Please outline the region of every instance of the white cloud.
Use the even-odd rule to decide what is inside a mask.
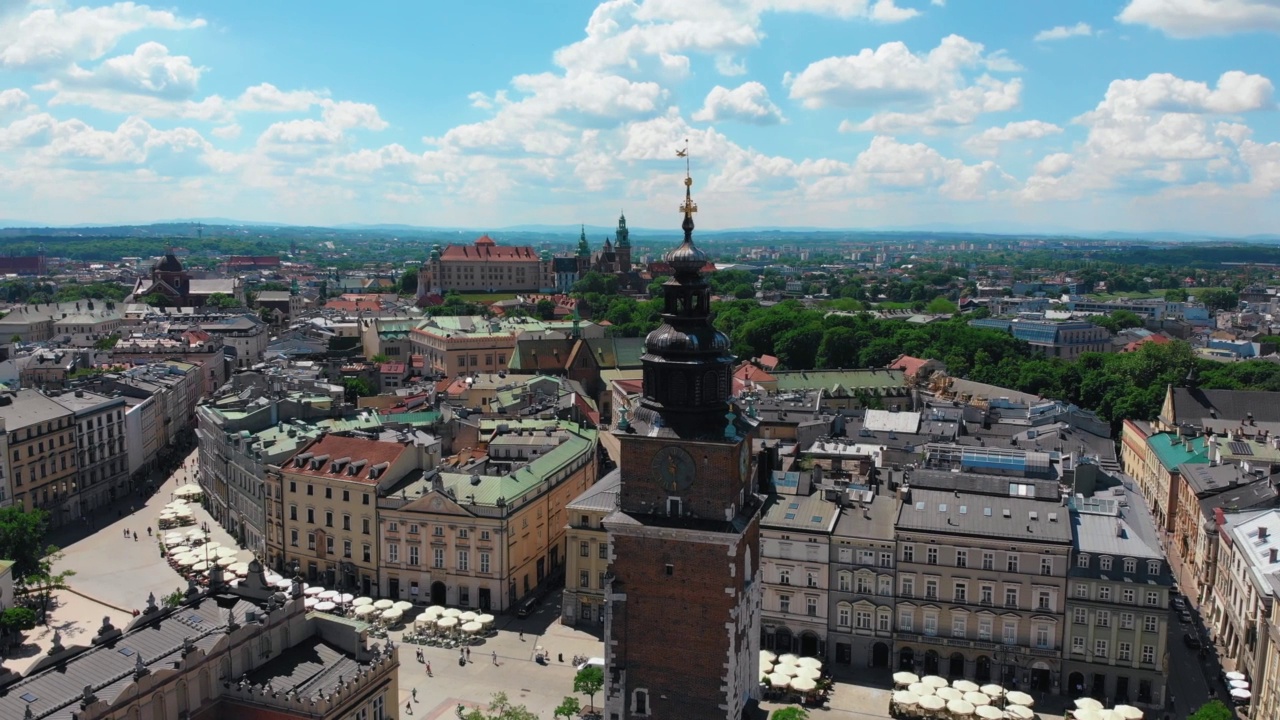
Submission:
[[[721,120],[735,120],[751,124],[764,125],[776,124],[783,121],[782,112],[769,98],[767,89],[759,82],[751,81],[731,90],[719,85],[712,89],[706,98],[702,109],[696,112],[692,117],[697,122],[711,122]]]
[[[125,36],[146,28],[179,30],[203,27],[206,21],[200,19],[184,19],[169,11],[157,10],[131,2],[121,2],[96,8],[81,7],[70,10],[32,2],[30,13],[19,11],[0,16],[0,66],[12,68],[28,68],[55,67],[86,59],[97,59],[106,54]]]
[[[1072,26],[1056,26],[1050,29],[1041,31],[1034,36],[1034,41],[1038,42],[1060,40],[1067,39],[1072,37],[1091,36],[1095,33],[1093,29],[1087,22],[1079,22]]]
[[[188,56],[172,56],[165,46],[156,42],[147,42],[138,46],[132,54],[110,58],[92,70],[85,70],[76,65],[70,67],[63,81],[64,87],[73,88],[98,89],[153,96],[158,98],[174,100],[187,98],[195,93],[203,68],[195,67]]]
[[[1146,110],[1188,112],[1236,113],[1274,108],[1273,86],[1270,80],[1264,76],[1229,70],[1219,77],[1216,89],[1210,88],[1207,83],[1182,79],[1169,73],[1155,73],[1142,80],[1128,79],[1113,81],[1108,88],[1105,98],[1095,111],[1085,116],[1134,114]]]
[[[306,110],[327,98],[328,93],[305,90],[283,91],[271,84],[266,82],[247,88],[234,103],[236,109],[253,112],[294,112]]]
[[[222,139],[234,139],[240,136],[242,129],[239,124],[230,124],[216,127],[211,130],[211,134]]]
[[[0,117],[2,117],[26,107],[30,99],[29,95],[23,90],[16,88],[7,89],[0,92]]]
[[[1174,37],[1185,38],[1262,31],[1280,33],[1280,5],[1273,0],[1131,0],[1117,17],[1118,22],[1150,26]]]
[[[1020,140],[1039,139],[1064,132],[1062,128],[1054,124],[1038,120],[1028,120],[1011,122],[1002,127],[989,128],[965,141],[965,147],[976,154],[993,155],[997,153],[1003,143]]]
[[[720,55],[716,57],[715,64],[716,69],[721,75],[728,76],[739,76],[747,73],[747,69],[745,60],[737,60],[731,55]]]
[[[150,117],[161,117],[206,120],[222,120],[229,117],[229,108],[220,96],[214,95],[198,100],[172,100],[145,94],[123,92],[107,89],[90,87],[82,88],[68,87],[62,79],[54,79],[36,86],[36,90],[53,93],[47,102],[50,107],[61,106],[85,106],[112,113]]]
[[[170,160],[176,154],[193,158],[209,148],[209,144],[192,128],[179,128],[161,131],[140,118],[128,118],[114,130],[99,130],[78,119],[60,120],[43,113],[21,119],[0,130],[0,148],[25,151],[26,160],[33,166],[52,166],[57,165],[88,166],[141,165],[150,161]]]
[[[378,131],[384,129],[389,126],[380,116],[375,106],[371,104],[346,101],[338,101],[326,100],[322,103],[323,107],[322,116],[326,125],[342,130],[360,128]]]
[[[937,126],[970,124],[982,113],[1005,111],[1018,106],[1022,86],[1021,79],[1000,80],[983,73],[971,81],[967,76],[969,72],[986,68],[993,62],[1000,67],[1007,67],[1010,61],[1001,54],[985,55],[983,45],[952,34],[943,39],[937,47],[924,54],[913,54],[903,42],[888,42],[874,49],[866,48],[854,56],[832,57],[812,63],[798,74],[785,76],[791,98],[801,100],[805,107],[818,108],[826,106],[865,107],[889,106],[903,108],[873,115],[863,122],[844,121],[840,126],[843,131],[893,132],[912,129],[929,129]]]

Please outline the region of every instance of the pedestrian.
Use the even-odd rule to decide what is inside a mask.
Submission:
[[[411,691],[412,700],[417,703],[416,689],[417,688],[412,688]]]
[[[465,652],[466,658],[469,663],[470,659],[470,651],[469,647],[465,648]]]
[[[522,631],[520,631],[519,634],[519,640],[522,642],[526,641],[525,640],[524,635]]]
[[[426,673],[428,677],[433,677],[433,675],[430,662],[426,660],[425,665]]]
[[[498,666],[498,661],[496,653],[496,651],[493,651],[492,655],[492,659],[493,665]]]
[[[147,533],[148,537],[151,537],[152,535],[152,531],[150,527],[148,525],[147,529]]]
[[[138,539],[137,533],[135,531],[133,534],[133,540],[136,542]]]
[[[411,703],[407,702],[406,705],[406,714],[412,715],[412,710]]]

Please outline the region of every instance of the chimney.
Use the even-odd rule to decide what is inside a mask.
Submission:
[[[1274,564],[1280,560],[1280,549],[1274,548],[1269,549],[1269,562]]]
[[[1268,531],[1266,527],[1260,526],[1258,530],[1258,540],[1266,540],[1268,536]]]
[[[900,484],[898,490],[898,499],[905,504],[909,504],[911,501],[911,496],[910,487],[905,483]]]

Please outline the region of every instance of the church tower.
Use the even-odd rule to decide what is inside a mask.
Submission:
[[[720,718],[738,720],[746,704],[758,696],[761,584],[758,576],[761,497],[753,491],[751,455],[752,421],[737,417],[729,408],[732,362],[728,338],[712,326],[709,318],[710,288],[701,271],[709,259],[693,242],[695,204],[691,198],[692,179],[686,174],[682,244],[665,255],[675,274],[664,286],[663,324],[646,337],[643,363],[643,398],[633,413],[622,407],[614,431],[621,445],[619,508],[604,520],[610,543],[610,568],[606,599],[606,718]]]
[[[617,256],[618,270],[621,274],[630,272],[632,268],[631,259],[631,248],[629,240],[629,231],[626,224],[625,213],[620,213],[618,224],[615,234],[615,249]]]
[[[576,253],[577,271],[579,280],[591,270],[591,252],[585,232],[585,225],[583,225],[581,231]]]

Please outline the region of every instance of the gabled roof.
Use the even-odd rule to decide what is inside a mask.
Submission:
[[[518,340],[507,367],[514,372],[541,372],[564,371],[568,365],[576,340],[569,338],[549,339]]]
[[[384,472],[401,457],[402,453],[412,451],[405,445],[362,438],[327,435],[315,442],[305,446],[281,467],[285,472],[312,477],[325,478],[375,485],[382,481]]]

